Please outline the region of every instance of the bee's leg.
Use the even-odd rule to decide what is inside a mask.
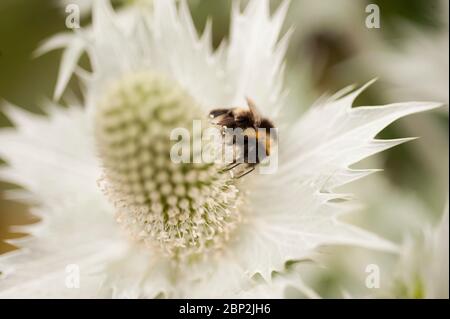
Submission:
[[[255,170],[255,165],[248,165],[247,167],[248,169],[244,172],[234,177],[234,178],[238,179],[243,177]]]
[[[235,162],[233,162],[229,164],[224,168],[219,172],[225,172],[233,169],[241,164],[242,164],[242,163],[234,161]]]

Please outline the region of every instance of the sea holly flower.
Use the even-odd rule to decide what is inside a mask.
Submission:
[[[440,298],[448,298],[449,294],[449,283],[448,276],[449,256],[448,252],[449,234],[449,225],[448,202],[440,222],[436,227],[426,227],[420,237],[416,239],[408,238],[402,246],[400,256],[400,260],[392,286],[389,291],[384,293],[390,297],[407,298],[429,298],[433,299]]]
[[[1,156],[9,163],[2,168],[2,178],[22,186],[24,190],[14,192],[15,198],[36,203],[34,213],[43,219],[39,223],[22,228],[30,236],[15,242],[19,250],[1,257],[0,295],[4,297],[275,297],[283,297],[287,286],[293,286],[309,297],[316,296],[288,264],[309,258],[322,245],[345,244],[395,251],[394,245],[374,235],[338,220],[340,215],[353,209],[345,201],[349,196],[336,192],[337,187],[370,174],[374,170],[355,170],[349,166],[368,156],[404,142],[410,139],[382,140],[374,139],[377,133],[398,118],[437,107],[435,103],[413,102],[374,107],[352,108],[353,101],[366,86],[356,90],[346,89],[319,103],[293,124],[284,117],[283,65],[290,32],[280,38],[280,32],[288,6],[286,1],[271,16],[268,1],[252,0],[242,13],[236,4],[233,8],[229,41],[214,51],[211,45],[211,24],[207,25],[201,37],[196,33],[186,2],[152,1],[151,9],[131,8],[124,14],[116,15],[106,0],[94,2],[92,27],[52,39],[44,49],[65,46],[56,94],[60,96],[74,70],[81,80],[85,97],[83,107],[73,105],[68,108],[48,107],[47,116],[32,115],[12,106],[6,110],[15,127],[1,131]],[[204,119],[213,107],[243,105],[247,96],[254,100],[263,116],[272,119],[279,129],[278,168],[273,174],[265,175],[255,172],[239,180],[224,173],[214,164],[195,163],[178,165],[170,160],[169,134],[176,127],[189,127],[193,120]],[[93,72],[80,69],[76,64],[83,51],[88,52]],[[69,276],[80,276],[78,290],[67,284]]]
[[[399,28],[406,36],[404,40],[396,42],[397,51],[391,46],[384,46],[379,48],[378,52],[367,52],[363,58],[363,63],[371,62],[371,70],[377,72],[387,84],[386,92],[393,98],[403,98],[407,96],[417,99],[435,99],[449,105],[449,94],[448,90],[449,82],[448,72],[449,40],[448,34],[449,26],[449,5],[448,1],[437,1],[438,10],[434,20],[439,27],[438,29],[431,31],[427,29],[423,30],[411,24],[400,24]],[[443,107],[442,111],[447,111]]]

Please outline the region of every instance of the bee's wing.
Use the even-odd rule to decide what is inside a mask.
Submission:
[[[250,111],[253,117],[256,128],[257,127],[261,124],[262,118],[253,100],[248,97],[246,97],[246,100]]]

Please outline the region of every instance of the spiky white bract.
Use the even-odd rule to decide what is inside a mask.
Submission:
[[[284,274],[286,262],[306,259],[321,245],[346,244],[394,251],[396,247],[374,235],[339,221],[339,215],[352,209],[350,205],[337,202],[348,196],[334,192],[335,188],[369,174],[373,170],[354,170],[348,167],[364,158],[408,140],[375,140],[376,133],[401,116],[434,108],[437,104],[415,102],[376,107],[352,108],[353,101],[363,88],[348,94],[342,92],[310,110],[296,123],[288,125],[277,114],[283,105],[282,66],[289,35],[278,38],[288,5],[285,1],[271,17],[267,0],[252,0],[242,14],[237,5],[233,7],[230,40],[214,52],[211,45],[211,25],[207,25],[202,37],[197,36],[186,2],[162,1],[153,1],[151,11],[131,9],[117,16],[106,1],[95,1],[92,28],[69,36],[60,36],[48,43],[46,50],[63,44],[67,47],[64,53],[56,93],[60,96],[74,69],[80,77],[85,90],[85,108],[49,109],[47,117],[33,116],[12,107],[7,110],[16,127],[0,134],[1,154],[9,164],[3,168],[2,178],[25,187],[25,194],[39,203],[36,214],[44,220],[29,230],[30,236],[11,257],[1,257],[0,262],[3,266],[0,295],[4,297],[63,297],[73,295],[107,297],[214,297],[265,296],[282,297],[286,286],[293,285],[311,297],[316,295],[304,286],[296,274]],[[160,210],[153,207],[130,208],[130,203],[152,201],[151,193],[168,198],[179,185],[171,185],[167,195],[161,190],[148,192],[138,188],[153,181],[141,170],[121,172],[113,154],[127,152],[128,148],[117,147],[107,141],[132,138],[130,144],[141,156],[135,160],[127,157],[125,164],[134,170],[151,146],[154,157],[149,166],[152,172],[158,169],[156,162],[159,155],[166,155],[156,139],[149,144],[140,143],[133,130],[101,130],[103,121],[116,122],[123,118],[109,117],[108,109],[116,107],[122,111],[130,108],[137,112],[154,109],[181,109],[182,121],[191,120],[198,110],[205,115],[213,106],[243,105],[246,95],[255,100],[264,115],[272,118],[280,129],[278,171],[270,175],[253,174],[241,181],[231,181],[244,205],[235,206],[235,200],[220,202],[220,206],[240,217],[231,221],[234,225],[231,232],[216,251],[197,258],[178,259],[178,254],[166,254],[129,238],[130,232],[122,232],[114,220],[115,209],[97,187],[96,181],[105,173],[112,202],[124,202],[123,217],[138,213],[134,222],[141,223],[159,216]],[[66,264],[78,264],[82,275],[81,289],[68,289],[62,277]],[[160,78],[167,79],[170,86],[157,94],[121,83],[144,73],[137,86],[161,85]],[[163,232],[150,227],[139,234],[150,243],[173,244],[176,236],[161,237]],[[142,184],[126,191],[110,187],[115,179],[140,180]],[[77,60],[83,49],[90,55],[93,73],[78,69]],[[218,203],[224,195],[206,191],[199,202]],[[158,117],[146,117],[143,128],[158,127],[168,129]],[[102,104],[102,101],[123,90],[131,99]],[[200,215],[206,222],[218,213],[211,208]],[[166,103],[173,95],[185,97],[182,102]],[[209,182],[217,178],[213,170],[204,175]],[[186,170],[199,179],[196,168],[187,166]],[[164,179],[177,183],[177,179],[167,173]],[[160,161],[168,173],[170,164],[166,161]],[[192,240],[175,244],[180,249]],[[197,212],[188,210],[188,220]],[[190,227],[187,234],[199,234]],[[131,126],[138,125],[131,115]],[[221,227],[210,223],[216,232]],[[177,219],[176,225],[186,221]],[[126,224],[133,224],[132,217]]]

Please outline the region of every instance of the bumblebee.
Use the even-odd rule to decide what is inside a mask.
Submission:
[[[271,154],[271,149],[275,142],[276,138],[275,127],[271,120],[261,116],[255,104],[250,98],[246,98],[248,108],[238,107],[214,109],[208,114],[212,124],[216,125],[222,128],[222,135],[229,135],[231,131],[233,135],[229,143],[241,150],[240,155],[233,158],[233,162],[226,166],[222,171],[230,171],[242,164],[246,164],[244,170],[234,178],[240,178],[248,174],[254,170],[259,163]],[[243,138],[239,139],[237,135],[242,135]]]

